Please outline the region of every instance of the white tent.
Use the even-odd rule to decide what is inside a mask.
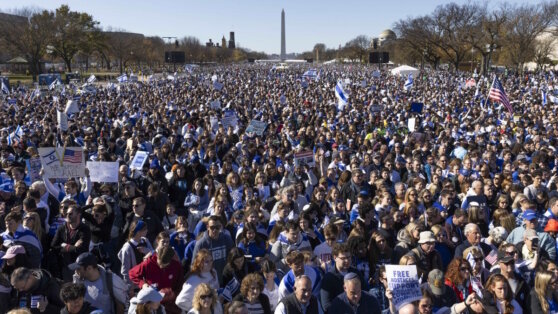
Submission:
[[[391,70],[392,75],[409,76],[407,75],[411,74],[415,77],[418,75],[419,71],[419,70],[410,66],[406,65],[402,65]]]

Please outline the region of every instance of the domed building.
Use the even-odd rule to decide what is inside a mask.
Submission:
[[[394,32],[388,28],[380,33],[379,37],[378,38],[380,47],[384,42],[395,40],[397,39],[395,32]]]

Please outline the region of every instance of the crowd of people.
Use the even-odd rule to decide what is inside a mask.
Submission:
[[[323,65],[313,72],[301,64],[279,71],[268,65],[240,64],[188,68],[182,73],[151,77],[141,82],[114,84],[95,83],[86,88],[68,85],[40,91],[16,85],[5,95],[0,116],[0,227],[2,239],[0,278],[0,312],[5,313],[241,313],[307,313],[458,314],[462,313],[543,314],[558,313],[558,277],[556,236],[558,232],[558,124],[554,94],[554,72],[498,74],[514,111],[487,99],[493,77],[423,69],[412,80],[364,65]],[[118,161],[118,183],[91,182],[88,168],[82,178],[51,179],[42,172],[32,180],[28,161],[39,156],[39,147],[81,147],[87,161]],[[385,265],[416,265],[422,298],[407,304],[395,304]],[[68,101],[75,101],[79,109],[68,116],[68,130],[61,129],[57,115]],[[131,165],[138,151],[148,152],[148,159],[140,168]],[[265,129],[249,127],[254,119],[265,123]],[[338,83],[343,86],[343,97],[335,96]]]

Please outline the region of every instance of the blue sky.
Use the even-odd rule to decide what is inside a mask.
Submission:
[[[52,10],[63,4],[68,4],[72,10],[90,13],[104,27],[112,27],[151,36],[196,36],[203,44],[210,38],[215,42],[220,42],[223,35],[228,39],[230,31],[234,31],[237,43],[244,48],[269,53],[280,53],[280,20],[281,8],[286,10],[286,43],[287,53],[309,51],[317,43],[324,43],[328,47],[337,47],[361,34],[376,38],[383,29],[392,28],[396,21],[402,18],[427,14],[433,11],[435,7],[446,2],[441,0],[336,0],[285,0],[281,1],[261,0],[187,0],[177,1],[161,0],[157,1],[131,0],[65,0],[0,0],[0,10],[4,11],[29,6]],[[467,2],[462,0],[456,0],[457,4]],[[491,6],[497,2],[491,1]],[[522,1],[510,1],[518,3]]]

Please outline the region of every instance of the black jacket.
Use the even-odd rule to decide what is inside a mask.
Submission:
[[[59,296],[60,290],[60,286],[57,281],[48,271],[39,269],[40,270],[34,270],[31,276],[35,276],[38,280],[37,284],[28,291],[24,292],[16,292],[16,302],[15,306],[20,307],[24,306],[31,309],[31,313],[36,314],[58,314],[64,306],[64,304]],[[47,297],[48,304],[45,311],[41,313],[38,308],[31,308],[31,300],[32,298],[41,297]]]
[[[163,227],[161,222],[154,213],[146,209],[143,216],[141,218],[147,225],[148,232],[146,237],[148,238],[151,243],[154,243],[155,239],[159,232],[163,231]],[[127,237],[132,222],[138,219],[133,211],[132,211],[127,214],[124,227],[123,234],[124,237]]]
[[[84,301],[81,310],[77,313],[80,314],[89,314],[94,311],[98,310],[90,305],[88,302]],[[69,313],[66,307],[64,307],[60,312],[60,314],[69,314]]]
[[[374,313],[378,314],[382,312],[378,302],[375,297],[363,291],[362,290],[361,298],[359,302],[358,307],[354,308],[350,303],[347,297],[346,293],[342,293],[335,298],[331,304],[327,313],[336,314],[357,314]]]
[[[81,253],[88,252],[91,238],[91,232],[88,226],[81,221],[72,236],[68,224],[66,223],[58,228],[54,237],[51,243],[51,249],[58,253],[62,260],[64,266],[66,266],[74,262]],[[70,244],[62,249],[62,243]],[[74,245],[81,239],[81,243],[77,246]]]
[[[320,300],[321,306],[324,312],[327,312],[333,301],[337,296],[343,293],[344,275],[339,272],[335,266],[333,269],[325,274],[322,280],[320,294]],[[350,267],[346,273],[352,272],[358,275],[361,282],[365,282],[361,273],[356,268]]]

